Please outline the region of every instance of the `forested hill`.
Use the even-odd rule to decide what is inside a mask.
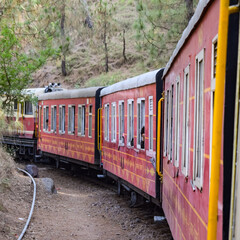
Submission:
[[[19,51],[23,51],[27,56],[35,57],[45,49],[45,58],[40,58],[39,70],[33,74],[33,82],[28,81],[27,85],[33,87],[41,87],[51,82],[59,82],[68,87],[76,87],[102,85],[107,85],[147,71],[164,67],[194,11],[196,3],[190,0],[69,0],[2,0],[0,4],[0,29],[11,28],[21,45]],[[46,54],[47,48],[52,53]]]

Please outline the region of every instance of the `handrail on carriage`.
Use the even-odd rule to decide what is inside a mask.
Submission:
[[[228,31],[229,19],[229,15],[239,11],[239,6],[229,6],[229,0],[220,0],[220,12],[219,19],[218,38],[217,58],[216,71],[216,84],[215,93],[214,108],[213,131],[212,150],[211,171],[209,201],[208,223],[207,240],[213,240],[217,239],[217,231],[218,199],[219,191],[220,169],[221,150],[222,144],[222,131],[223,117],[224,101],[225,79],[226,68],[227,50]]]
[[[161,106],[164,99],[164,97],[162,97],[158,102],[158,117],[157,121],[158,119],[157,126],[157,155],[156,166],[156,170],[158,174],[159,175],[161,180],[162,180],[163,175],[161,171],[160,170],[161,163],[160,162],[160,152],[161,136],[161,115],[162,117],[161,110],[162,109]]]

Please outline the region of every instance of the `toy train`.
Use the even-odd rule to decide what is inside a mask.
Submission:
[[[107,87],[97,87],[69,90],[54,91],[38,95],[38,119],[33,109],[27,118],[21,109],[16,109],[18,115],[24,119],[25,130],[18,137],[21,141],[23,138],[37,142],[30,147],[18,142],[18,154],[23,155],[27,152],[33,156],[38,151],[44,156],[54,159],[58,165],[63,161],[103,170],[105,174],[116,180],[120,188],[124,185],[162,207],[171,230],[174,239],[240,239],[239,223],[240,215],[240,204],[238,200],[240,196],[240,178],[238,162],[239,140],[238,116],[239,108],[239,66],[238,59],[239,7],[233,5],[228,8],[229,3],[225,0],[201,0],[198,5],[195,12],[165,68],[143,74],[117,83]],[[15,137],[13,142],[5,140],[5,144],[17,144]],[[28,133],[32,133],[30,139]]]

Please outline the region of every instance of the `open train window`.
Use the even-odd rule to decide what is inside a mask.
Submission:
[[[68,133],[70,134],[74,134],[75,132],[75,106],[71,105],[69,105],[68,108]]]
[[[32,102],[28,101],[25,101],[25,115],[32,115],[33,113],[33,111]]]
[[[88,136],[91,137],[92,137],[92,109],[93,109],[92,105],[89,105],[89,115],[88,119],[89,117],[88,125],[89,123],[88,132]]]
[[[85,116],[86,112],[85,109],[85,105],[79,105],[78,108],[78,135],[81,136],[85,136]]]
[[[49,107],[48,106],[44,106],[43,119],[43,129],[44,131],[48,131],[49,121]]]
[[[216,35],[212,41],[212,62],[211,79],[211,102],[210,119],[210,147],[209,172],[210,173],[211,173],[211,167],[212,149],[212,143],[213,125],[213,121],[214,103],[215,92],[216,70],[217,52],[218,35]],[[209,182],[210,180],[210,175],[209,173]],[[209,186],[210,188],[210,183]]]
[[[105,122],[104,127],[105,125],[104,130],[104,139],[107,141],[109,141],[109,104],[105,104],[104,109],[104,114]]]
[[[115,102],[111,104],[111,140],[112,142],[116,142],[116,102]]]
[[[183,118],[182,137],[182,160],[181,165],[183,174],[187,177],[188,176],[189,160],[189,65],[185,68],[184,72],[183,95]]]
[[[145,147],[145,100],[144,98],[141,98],[137,99],[137,147],[140,149],[144,149]]]
[[[204,127],[203,120],[204,111],[203,113],[204,101],[204,49],[196,56],[195,63],[195,103],[194,110],[195,108],[194,115],[194,143],[193,166],[193,176],[194,184],[200,189],[202,188],[203,178],[203,167],[204,145],[204,139],[203,135],[204,135],[203,131]]]
[[[59,108],[59,133],[64,134],[65,132],[65,107],[64,105],[60,105]]]
[[[128,100],[127,111],[127,127],[128,125],[127,130],[127,145],[130,146],[134,146],[134,100],[130,99]]]
[[[174,94],[174,85],[171,86],[170,95],[170,101],[169,105],[170,103],[169,119],[169,132],[168,137],[169,135],[169,142],[168,140],[169,145],[168,150],[169,150],[168,154],[169,156],[169,160],[172,161],[173,149],[172,150],[173,142],[173,110],[174,100],[173,102]]]
[[[153,96],[149,96],[149,150],[152,151],[153,151]]]
[[[176,93],[175,112],[175,133],[174,150],[174,165],[177,167],[179,167],[179,131],[180,113],[180,76],[178,76],[176,82]]]
[[[119,144],[124,144],[124,101],[119,101]]]
[[[51,106],[51,131],[56,132],[56,127],[57,123],[56,125],[57,119],[57,106]]]
[[[17,111],[18,109],[18,102],[15,98],[13,107],[14,111]]]

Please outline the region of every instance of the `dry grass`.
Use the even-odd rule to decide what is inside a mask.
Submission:
[[[10,187],[10,180],[15,170],[15,165],[14,161],[10,155],[1,147],[0,148],[0,191],[2,188],[2,190],[6,189]]]

